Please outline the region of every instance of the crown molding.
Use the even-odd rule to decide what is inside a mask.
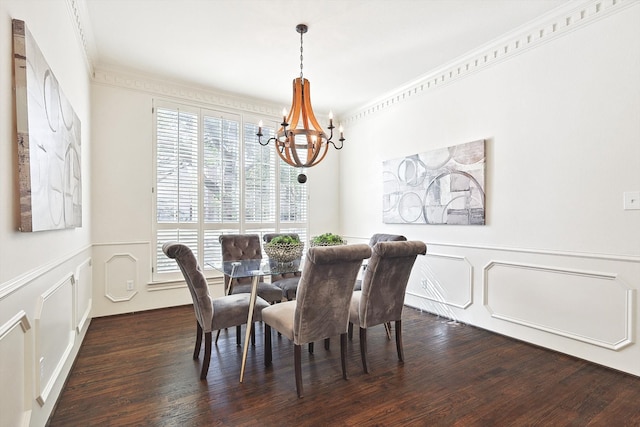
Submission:
[[[72,20],[75,25],[75,32],[84,53],[84,58],[88,73],[92,76],[94,70],[93,59],[96,55],[97,51],[92,30],[92,29],[86,8],[86,0],[65,0]]]
[[[428,92],[433,89],[439,88],[495,65],[591,24],[634,5],[640,5],[640,0],[575,0],[507,34],[425,74],[418,78],[346,114],[342,122],[348,125],[366,117]],[[156,77],[118,70],[96,69],[92,62],[97,53],[86,8],[86,0],[66,0],[69,9],[76,26],[77,34],[85,52],[85,59],[94,83],[119,87],[182,100],[250,112],[261,115],[278,116],[281,107],[265,101],[242,97],[208,88],[173,82]]]
[[[556,39],[634,5],[640,5],[640,0],[582,0],[577,7],[575,2],[571,2],[566,6],[554,10],[536,20],[518,28],[495,40],[478,48],[451,62],[431,71],[416,79],[346,114],[343,123],[349,124],[413,98],[471,75]]]
[[[235,110],[261,115],[277,117],[281,108],[274,104],[254,99],[239,96],[194,85],[182,84],[162,79],[157,77],[125,71],[97,68],[93,74],[93,83],[111,86],[148,93],[155,96],[159,96],[196,103],[209,106],[213,105]]]

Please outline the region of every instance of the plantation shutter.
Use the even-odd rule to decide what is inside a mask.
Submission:
[[[285,162],[281,160],[280,175],[280,195],[279,199],[280,205],[280,223],[306,223],[308,215],[307,208],[307,185],[298,183],[297,178],[302,171],[301,169],[288,166]],[[285,224],[283,227],[290,226]]]
[[[157,227],[156,238],[158,249],[162,255],[161,247],[164,242],[171,240],[179,241],[190,246],[197,257],[198,189],[198,115],[194,113],[177,109],[158,108],[156,112],[156,205]],[[157,267],[157,272],[172,271],[176,268],[174,261],[163,256],[158,258]]]
[[[244,123],[244,169],[245,191],[245,221],[249,223],[275,223],[276,217],[276,156],[272,144],[265,146],[259,145],[257,135],[258,127],[252,123]]]
[[[203,115],[203,159],[204,193],[203,201],[204,209],[204,231],[203,235],[204,249],[204,263],[219,264],[222,260],[219,236],[224,233],[235,234],[240,232],[241,178],[240,173],[241,162],[240,155],[240,122],[237,116],[205,111]]]
[[[240,149],[239,122],[222,117],[216,117],[206,114],[203,119],[204,167],[204,199],[205,223],[239,223],[240,219]]]

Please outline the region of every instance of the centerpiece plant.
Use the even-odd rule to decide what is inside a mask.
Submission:
[[[341,236],[333,233],[328,232],[317,236],[312,237],[311,242],[311,246],[329,246],[344,245],[348,242]]]
[[[300,241],[298,237],[287,235],[281,235],[275,237],[265,244],[265,251],[269,258],[281,263],[291,262],[301,257],[304,247],[304,243]]]

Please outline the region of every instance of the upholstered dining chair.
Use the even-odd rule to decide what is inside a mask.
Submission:
[[[408,239],[402,235],[389,234],[381,233],[375,233],[370,239],[368,245],[372,247],[379,242],[384,241],[405,241]],[[354,287],[354,291],[361,290],[361,286],[362,280],[357,280]],[[366,269],[366,265],[364,265],[362,269]]]
[[[379,242],[386,241],[406,241],[407,239],[405,236],[401,235],[381,233],[375,233],[370,239],[368,245],[372,247]],[[386,333],[389,340],[391,339],[391,326],[389,322],[384,324]],[[361,290],[362,280],[358,279],[355,284],[354,291],[358,291]],[[352,337],[352,324],[349,329],[348,335],[350,340]],[[363,271],[366,270],[367,265],[363,265]]]
[[[205,379],[209,370],[212,342],[212,331],[245,324],[248,318],[250,293],[237,294],[214,298],[210,296],[208,285],[195,256],[189,247],[183,244],[175,242],[166,242],[163,246],[163,251],[167,257],[175,259],[184,277],[192,297],[197,324],[196,341],[193,358],[198,359],[201,348],[203,333],[205,340],[204,356],[201,371],[200,378]],[[270,305],[261,298],[257,296],[253,316],[254,321],[261,321],[261,310]]]
[[[362,290],[353,292],[350,306],[349,317],[350,327],[355,326],[359,327],[361,357],[364,372],[368,373],[366,354],[367,350],[366,332],[368,328],[389,322],[395,322],[395,332],[397,353],[400,361],[404,361],[401,330],[401,320],[405,294],[409,277],[417,256],[426,254],[426,246],[424,242],[418,241],[384,241],[376,244],[372,249],[372,255],[368,262],[362,283]]]
[[[296,298],[296,294],[301,272],[296,272],[291,273],[271,274],[271,283],[281,288],[285,299],[292,300]],[[270,242],[274,238],[280,236],[290,236],[299,239],[299,235],[295,233],[270,233],[262,235],[265,244]]]
[[[237,261],[251,259],[262,259],[262,252],[260,238],[258,234],[224,234],[219,237],[219,241],[221,245],[222,257],[222,261]],[[283,298],[283,293],[281,288],[270,283],[266,283],[261,279],[258,284],[257,294],[270,303],[280,302]],[[227,294],[250,293],[252,277],[238,278],[231,280],[225,275],[225,283],[227,283]]]
[[[223,261],[237,261],[251,259],[253,260],[262,259],[262,252],[260,238],[258,234],[224,234],[219,237]],[[281,302],[283,298],[283,292],[279,287],[265,282],[260,277],[257,288],[257,295],[271,304]],[[232,279],[225,274],[225,281],[226,287],[225,294],[236,294],[251,293],[252,277],[236,278]],[[240,328],[238,325],[236,333],[237,344],[240,345],[241,339]],[[216,336],[216,342],[217,342],[221,331],[219,329]],[[252,340],[256,339],[252,336]]]
[[[308,343],[337,335],[341,336],[341,358],[343,378],[347,380],[346,355],[347,328],[349,315],[349,306],[353,291],[353,284],[363,260],[371,256],[371,248],[365,244],[319,247],[312,247],[307,252],[297,292],[296,300],[280,303],[263,309],[262,318],[265,325],[265,366],[270,366],[272,362],[271,343],[271,328],[275,329],[294,343],[294,365],[297,394],[299,398],[303,397],[301,362],[301,346]]]

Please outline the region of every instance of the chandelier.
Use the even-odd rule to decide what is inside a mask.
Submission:
[[[332,112],[329,113],[329,136],[323,131],[316,118],[312,109],[310,97],[310,82],[303,77],[303,34],[308,31],[308,26],[304,24],[296,25],[296,30],[300,35],[300,77],[293,80],[293,96],[292,105],[288,115],[285,108],[282,113],[282,122],[274,135],[265,142],[262,141],[262,121],[260,121],[257,134],[259,143],[264,147],[274,140],[277,153],[283,161],[294,167],[306,168],[314,166],[321,162],[326,156],[330,143],[337,150],[342,149],[344,140],[342,125],[339,129],[340,137],[338,147],[332,140],[334,127]],[[302,173],[297,177],[300,183],[306,182],[306,176]]]

